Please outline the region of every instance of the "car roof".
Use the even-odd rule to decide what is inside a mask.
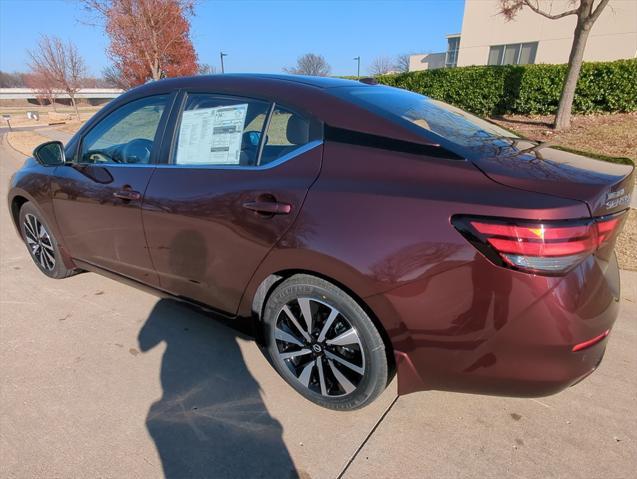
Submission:
[[[309,87],[321,89],[326,89],[340,87],[346,87],[367,86],[358,81],[340,78],[285,74],[239,73],[217,74],[168,78],[157,81],[150,81],[145,84],[132,89],[137,92],[164,88],[164,89],[187,88],[194,85],[203,84],[213,87],[230,83],[247,84],[254,86],[258,85],[271,84],[288,85],[293,84],[301,88],[305,88]]]
[[[275,80],[291,82],[313,86],[319,88],[326,88],[345,87],[358,86],[362,85],[360,82],[353,80],[341,78],[320,76],[299,75],[287,74],[272,74],[250,73],[244,74],[224,74],[228,77],[243,78],[251,78],[269,80]],[[218,75],[209,75],[213,78]]]

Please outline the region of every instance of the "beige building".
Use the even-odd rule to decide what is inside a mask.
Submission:
[[[547,19],[526,8],[520,11],[514,20],[507,22],[503,16],[498,14],[500,1],[496,0],[466,0],[461,34],[448,35],[448,47],[447,52],[437,54],[415,55],[410,56],[410,71],[453,66],[543,63],[567,63],[571,47],[576,18],[572,15],[556,20]],[[584,56],[584,61],[607,61],[637,57],[637,0],[611,0],[595,23],[589,36]],[[555,14],[573,8],[570,0],[539,0],[540,7]],[[438,59],[433,63],[429,58]],[[444,61],[440,60],[442,54]]]

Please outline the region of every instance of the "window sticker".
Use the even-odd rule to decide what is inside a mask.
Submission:
[[[248,106],[248,104],[241,104],[237,105],[225,106],[184,111],[182,115],[176,158],[176,164],[209,165],[238,165],[240,161],[242,138]]]

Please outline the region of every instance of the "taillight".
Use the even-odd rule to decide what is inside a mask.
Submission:
[[[452,223],[472,244],[496,264],[518,270],[541,274],[564,274],[599,249],[613,242],[621,228],[625,211],[619,214],[603,217],[579,220],[557,221],[532,221],[485,217],[453,216]]]

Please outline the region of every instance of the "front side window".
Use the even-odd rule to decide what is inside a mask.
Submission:
[[[271,103],[257,100],[230,98],[212,94],[190,94],[188,98],[180,120],[174,156],[174,165],[255,167],[269,164],[310,141],[310,121],[278,105],[273,108]]]
[[[110,114],[87,133],[83,139],[78,162],[83,163],[108,164],[150,164],[151,154],[157,129],[168,100],[168,96],[160,95],[133,101],[121,107]]]
[[[539,42],[529,42],[527,43],[522,43],[501,45],[491,46],[490,48],[487,65],[529,64],[534,64],[538,43]]]

